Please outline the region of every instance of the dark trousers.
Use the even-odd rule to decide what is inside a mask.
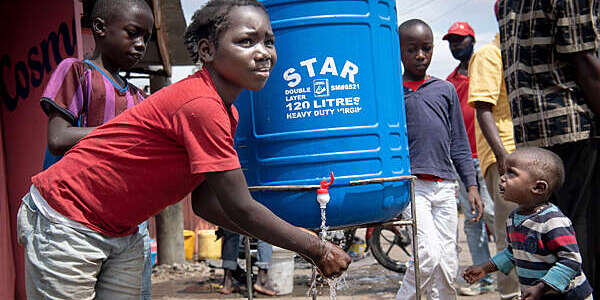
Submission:
[[[548,149],[559,155],[564,162],[566,174],[566,181],[562,188],[552,196],[551,202],[557,205],[565,215],[569,217],[573,223],[583,262],[583,270],[594,290],[594,297],[600,297],[600,167],[600,139],[592,139],[584,141],[563,144],[550,147]]]

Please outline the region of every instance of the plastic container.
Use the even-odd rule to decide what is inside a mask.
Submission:
[[[221,253],[222,239],[216,240],[215,230],[198,230],[198,259],[216,259],[221,258]]]
[[[194,255],[194,231],[188,230],[184,230],[183,235],[184,233],[184,240],[185,256],[186,260],[192,260]]]
[[[156,265],[157,255],[157,244],[156,240],[150,238],[151,256],[151,260],[152,266]]]
[[[270,267],[268,272],[268,276],[274,287],[278,291],[278,295],[285,295],[293,293],[294,281],[294,258],[296,253],[279,247],[273,246],[273,249]]]
[[[350,257],[354,260],[359,260],[365,257],[366,243],[364,240],[355,237],[352,243],[347,252]]]
[[[394,0],[311,0],[262,0],[269,13],[276,40],[278,60],[264,88],[256,92],[243,92],[235,104],[241,114],[236,135],[236,148],[249,186],[286,185],[317,185],[333,171],[337,180],[329,189],[330,200],[326,208],[328,226],[338,227],[386,221],[400,214],[409,201],[410,182],[395,182],[350,186],[350,181],[410,175],[410,169],[395,4]],[[320,224],[320,209],[316,199],[315,190],[253,192],[255,199],[292,224],[307,228],[318,228]]]

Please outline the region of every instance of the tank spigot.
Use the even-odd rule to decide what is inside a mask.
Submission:
[[[319,204],[321,209],[324,209],[328,203],[330,199],[330,196],[328,190],[329,186],[334,182],[334,175],[332,171],[330,174],[330,178],[331,178],[329,182],[326,181],[328,180],[322,180],[320,184],[320,188],[317,191],[317,200]]]

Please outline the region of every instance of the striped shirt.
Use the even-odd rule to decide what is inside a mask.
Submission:
[[[514,125],[515,138],[517,146],[527,145],[544,147],[583,140],[590,137],[593,118],[593,114],[587,105],[581,89],[575,82],[575,68],[564,59],[563,55],[573,53],[598,49],[600,34],[598,19],[599,1],[591,0],[499,0],[498,5],[498,17],[504,74]]]
[[[81,61],[74,58],[67,58],[60,63],[52,75],[41,98],[41,104],[44,111],[48,113],[50,105],[62,112],[74,126],[91,127],[102,125],[127,109],[143,101],[145,95],[140,90],[123,79],[125,86],[121,87],[89,60]]]
[[[513,211],[507,220],[507,234],[508,246],[491,259],[501,272],[507,274],[515,266],[522,288],[530,287],[542,281],[561,293],[560,299],[591,299],[592,289],[581,269],[581,257],[571,222],[555,205],[549,204],[546,208],[537,213],[527,216],[522,216]]]

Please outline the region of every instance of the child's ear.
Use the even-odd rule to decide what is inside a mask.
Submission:
[[[549,186],[546,180],[537,180],[535,184],[533,188],[532,187],[532,192],[537,195],[544,195],[547,191]]]
[[[215,49],[214,44],[207,39],[203,38],[198,41],[198,43],[197,50],[200,61],[204,63],[209,63],[213,61],[215,54]]]
[[[106,26],[104,19],[99,17],[96,17],[92,22],[92,27],[93,35],[96,37],[103,37],[106,33],[106,29],[105,24]]]

